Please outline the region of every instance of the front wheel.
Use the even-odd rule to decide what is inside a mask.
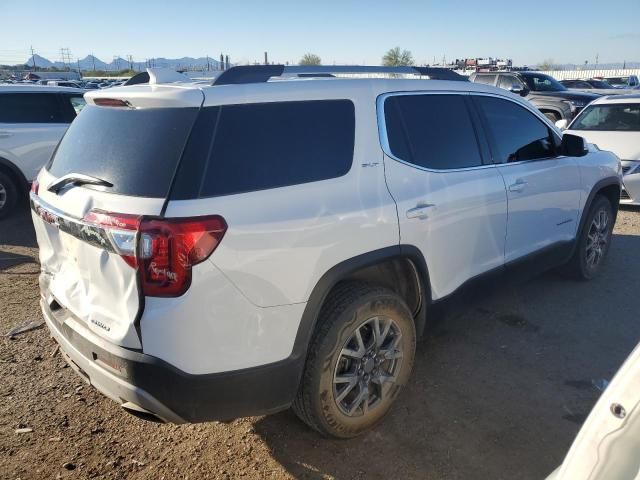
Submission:
[[[580,236],[577,240],[576,250],[568,265],[569,272],[575,277],[582,280],[589,280],[595,277],[601,270],[610,245],[615,218],[610,201],[602,195],[598,195],[594,200],[590,209]]]
[[[12,178],[5,174],[4,172],[0,171],[0,218],[5,217],[14,212],[18,199],[18,193],[19,189],[12,179]]]
[[[312,340],[301,385],[293,407],[296,414],[311,427],[323,434],[341,438],[349,438],[359,435],[376,425],[384,416],[409,378],[414,363],[416,336],[413,319],[404,301],[394,293],[386,289],[354,283],[340,286],[332,294],[323,308],[319,320],[319,327]]]

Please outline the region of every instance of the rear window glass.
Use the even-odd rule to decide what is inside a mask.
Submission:
[[[71,121],[64,115],[57,94],[33,93],[0,93],[0,123],[68,123]]]
[[[204,108],[199,117],[186,150],[171,198],[177,199],[219,196],[268,189],[324,180],[344,175],[350,170],[353,156],[355,128],[354,104],[347,100],[320,100],[316,101],[299,101],[236,105]]]
[[[496,77],[496,75],[476,75],[474,78],[473,82],[476,83],[486,84],[490,85],[494,85]]]
[[[164,198],[167,194],[189,134],[198,112],[198,108],[175,108],[137,109],[86,106],[71,125],[60,143],[49,167],[51,174],[58,177],[71,173],[79,173],[100,178],[113,184],[109,192],[127,195]]]
[[[635,103],[631,104],[602,104],[589,106],[574,122],[570,127],[571,130],[596,131],[627,131],[640,132],[640,103]]]

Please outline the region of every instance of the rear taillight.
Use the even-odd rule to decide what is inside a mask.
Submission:
[[[181,295],[189,288],[191,281],[191,268],[209,257],[219,244],[227,229],[227,225],[221,215],[185,218],[167,218],[157,219],[92,210],[85,216],[84,221],[102,227],[107,234],[115,251],[131,266],[138,269],[144,294],[150,296],[172,297]]]

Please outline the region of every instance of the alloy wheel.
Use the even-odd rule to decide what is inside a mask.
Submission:
[[[585,258],[587,266],[592,269],[596,268],[600,263],[605,254],[610,233],[609,230],[609,214],[606,209],[602,208],[598,210],[593,218],[588,231],[585,252]]]
[[[388,395],[395,384],[400,370],[403,355],[401,342],[402,334],[399,327],[393,319],[383,316],[375,316],[362,323],[353,333],[345,343],[338,358],[334,372],[333,387],[334,399],[340,411],[347,416],[356,417],[364,415],[374,408]]]

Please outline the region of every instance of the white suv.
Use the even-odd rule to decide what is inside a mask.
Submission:
[[[30,197],[40,251],[42,307],[48,326],[72,366],[95,387],[136,414],[172,422],[196,422],[270,413],[292,407],[307,424],[325,434],[349,438],[366,430],[383,417],[410,376],[417,338],[423,333],[431,304],[448,296],[470,280],[521,262],[539,267],[564,263],[577,277],[590,278],[599,271],[608,248],[620,193],[620,163],[614,155],[588,145],[579,137],[560,134],[535,107],[506,91],[466,81],[445,69],[260,66],[231,68],[211,85],[172,82],[182,77],[150,71],[150,83],[87,93],[87,106],[69,129],[50,164],[40,174]],[[347,73],[392,73],[394,78],[335,78]]]
[[[11,213],[22,196],[26,197],[31,182],[45,163],[49,160],[56,146],[71,122],[84,105],[83,91],[78,89],[24,85],[0,85],[0,219]]]

